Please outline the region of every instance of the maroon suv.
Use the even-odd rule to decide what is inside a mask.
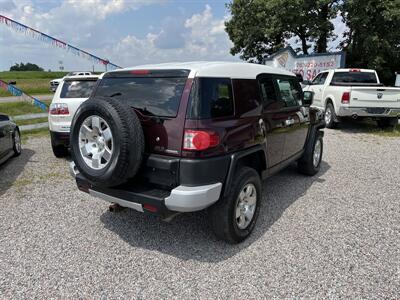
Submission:
[[[217,62],[197,62],[193,63],[164,64],[125,69],[105,73],[98,82],[90,98],[80,106],[73,119],[71,133],[71,151],[74,158],[70,168],[80,190],[123,207],[128,207],[146,213],[158,214],[167,219],[179,212],[192,212],[208,208],[212,229],[218,237],[230,242],[240,242],[252,232],[259,214],[262,191],[261,180],[297,161],[299,171],[308,175],[315,175],[320,167],[323,148],[323,126],[322,113],[310,107],[313,96],[311,92],[303,92],[296,76],[289,72],[256,64]]]

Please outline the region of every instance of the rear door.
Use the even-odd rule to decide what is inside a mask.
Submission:
[[[144,132],[146,152],[151,153],[167,154],[177,156],[181,155],[183,138],[183,134],[187,104],[193,80],[188,78],[190,70],[179,69],[174,70],[141,70],[123,71],[106,73],[99,83],[95,91],[95,96],[99,96],[112,97],[113,100],[121,102],[130,107],[135,111],[139,118]]]
[[[268,167],[272,167],[283,161],[283,156],[285,140],[285,134],[286,128],[285,122],[288,117],[287,113],[284,110],[284,105],[280,100],[276,88],[275,79],[272,75],[264,74],[258,78],[263,105],[262,116],[263,126],[265,127],[267,144],[266,146],[267,152]]]
[[[279,100],[283,103],[282,116],[286,119],[284,120],[285,144],[283,154],[283,159],[285,160],[289,158],[303,150],[308,132],[309,121],[308,110],[302,106],[302,89],[296,78],[291,76],[275,76],[275,82],[278,92]]]

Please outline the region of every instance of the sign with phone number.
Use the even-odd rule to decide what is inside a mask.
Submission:
[[[339,68],[343,68],[345,64],[345,57],[344,52],[328,53],[323,53],[307,55],[297,55],[291,47],[287,47],[277,52],[264,60],[265,65],[281,68],[285,69],[296,74],[301,74],[304,80],[312,80],[316,75],[322,71],[326,70]]]

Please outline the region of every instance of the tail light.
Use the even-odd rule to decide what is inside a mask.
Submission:
[[[215,132],[211,131],[199,130],[185,130],[184,134],[183,149],[184,150],[194,150],[196,151],[205,150],[209,148],[217,146],[219,143],[219,135]]]
[[[343,104],[349,104],[350,100],[350,92],[343,92],[341,100],[342,105]]]
[[[54,103],[50,105],[49,112],[52,115],[68,115],[69,113],[68,105],[64,103]]]
[[[350,72],[361,72],[361,70],[359,69],[350,69]]]

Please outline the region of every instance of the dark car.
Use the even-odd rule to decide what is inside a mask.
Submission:
[[[19,156],[21,153],[21,145],[20,132],[18,126],[13,122],[11,120],[9,116],[0,113],[0,164],[4,163],[8,159],[13,156]]]
[[[303,92],[296,76],[284,70],[248,63],[200,62],[192,63],[154,65],[108,72],[102,76],[90,98],[79,107],[72,122],[71,135],[71,151],[73,158],[71,169],[80,190],[113,203],[147,213],[158,214],[167,219],[179,212],[190,212],[208,209],[212,228],[218,237],[230,242],[240,242],[252,232],[259,213],[262,190],[261,180],[297,161],[299,171],[311,176],[318,172],[322,158],[324,122],[320,111],[310,108],[313,93]]]

